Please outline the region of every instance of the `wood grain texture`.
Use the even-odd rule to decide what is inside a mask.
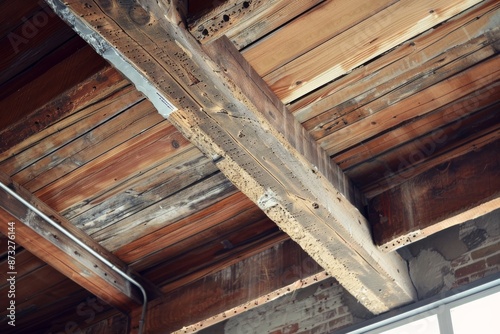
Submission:
[[[496,53],[492,45],[497,42],[484,34],[461,45],[457,45],[453,48],[431,59],[412,70],[403,72],[401,76],[376,86],[363,93],[336,106],[310,120],[303,123],[304,126],[316,140],[320,139],[339,130],[358,122],[362,122],[366,118],[379,112],[384,109],[397,104],[405,99],[437,84],[441,81],[451,77],[488,58]],[[500,38],[500,29],[496,29]],[[414,61],[410,57],[407,61]]]
[[[304,1],[277,1],[265,10],[250,16],[244,23],[231,27],[226,33],[226,35],[238,49],[242,49],[284,25],[288,23],[288,21],[301,15],[325,0],[306,0]]]
[[[465,221],[461,219],[452,219],[452,217],[462,215],[469,210],[474,211],[463,216],[470,219],[482,215],[498,208],[500,193],[500,159],[498,155],[490,152],[498,152],[500,148],[500,143],[498,140],[490,144],[464,155],[451,160],[413,178],[393,189],[377,196],[370,203],[370,210],[373,214],[374,234],[377,244],[386,249],[393,250],[408,243],[408,236],[414,234],[426,236],[453,225]]]
[[[68,88],[76,85],[85,80],[90,76],[95,74],[107,66],[105,61],[99,57],[88,47],[84,47],[72,55],[55,65],[52,70],[44,73],[27,84],[17,91],[0,101],[1,110],[12,110],[13,112],[3,115],[0,128],[2,129],[18,122],[35,110],[44,106],[52,100],[65,92]],[[88,65],[76,71],[77,66],[88,59],[92,59]],[[57,75],[58,70],[68,75],[63,76]]]
[[[399,1],[340,34],[335,36],[309,52],[289,62],[282,68],[278,68],[264,77],[265,80],[276,94],[286,103],[291,102],[333,80],[345,74],[396,46],[471,7],[479,2],[478,0],[463,0],[450,2],[446,0],[429,0],[416,2],[415,1]]]
[[[465,153],[472,149],[481,147],[497,139],[500,125],[500,117],[497,112],[499,104],[495,103],[461,115],[446,125],[432,129],[424,135],[416,139],[405,142],[371,160],[350,168],[347,173],[360,184],[369,198],[388,190],[432,167],[446,161],[446,157],[456,157],[459,151]],[[461,111],[458,106],[454,104],[456,110]],[[394,140],[405,139],[395,137]],[[421,130],[417,126],[416,131]],[[469,99],[475,97],[470,95]]]
[[[35,254],[60,272],[100,298],[121,309],[130,311],[141,303],[136,290],[124,278],[113,271],[83,248],[76,244],[65,235],[50,225],[40,217],[28,209],[17,200],[2,189],[1,203],[0,228],[3,234],[8,234],[8,222],[15,222],[16,242]],[[8,186],[23,198],[60,224],[65,229],[88,245],[117,267],[126,271],[127,267],[117,258],[107,251],[86,235],[72,225],[57,213],[17,184],[4,174],[0,174],[2,183]],[[87,275],[79,275],[84,271]]]
[[[38,109],[34,110],[26,117],[5,129],[0,131],[0,152],[7,152],[3,156],[15,154],[21,150],[21,143],[27,146],[31,144],[31,140],[36,140],[48,127],[70,115],[75,111],[75,108],[83,108],[107,96],[129,84],[126,80],[110,67],[106,67],[79,84],[79,85],[69,89]]]
[[[91,35],[95,39],[103,38],[117,48],[147,78],[179,109],[169,115],[169,120],[205,153],[214,158],[218,167],[235,184],[293,239],[297,240],[320,264],[337,277],[340,282],[368,308],[377,314],[393,307],[412,301],[415,295],[407,274],[406,267],[402,259],[395,255],[382,254],[372,243],[366,220],[352,204],[319,172],[313,166],[320,163],[308,161],[275,127],[251,100],[238,86],[252,83],[248,81],[235,82],[226,76],[221,68],[209,60],[197,42],[186,31],[159,15],[162,10],[155,1],[146,2],[149,11],[141,14],[151,24],[139,24],[128,16],[130,9],[124,4],[117,6],[102,2],[91,8],[79,2],[66,5],[58,2],[55,9],[70,21],[83,19],[103,36]],[[153,43],[141,43],[146,35]],[[272,112],[275,117],[284,117]]]
[[[497,69],[500,64],[500,57],[496,55],[487,60],[436,84],[421,91],[411,96],[372,115],[368,116],[364,122],[357,122],[351,125],[345,127],[335,132],[335,141],[331,140],[331,134],[319,140],[327,152],[331,155],[338,153],[373,137],[379,133],[386,131],[401,125],[415,118],[426,114],[445,104],[450,103],[478,90],[484,88],[498,80],[498,73]]]
[[[289,107],[299,121],[303,123],[327,111],[334,106],[338,106],[352,99],[360,100],[364,93],[374,87],[390,81],[404,83],[405,72],[413,73],[414,69],[420,67],[424,63],[436,57],[457,45],[463,45],[487,31],[496,27],[495,21],[500,5],[494,0],[482,2],[461,14],[428,31],[405,42],[401,45],[378,58],[356,69],[344,76],[307,95],[292,103]],[[381,90],[380,97],[385,93]]]
[[[367,3],[354,3],[348,0],[335,1],[327,0],[275,32],[246,49],[242,51],[243,56],[254,68],[259,75],[264,77],[278,68],[303,55],[359,23],[394,4],[395,0],[378,0]]]
[[[151,303],[149,310],[154,321],[150,326],[151,333],[159,333],[161,328],[170,332],[195,323],[227,310],[262,296],[269,298],[276,290],[312,275],[321,273],[322,269],[295,243],[287,241],[244,260],[225,269],[211,273],[204,280],[199,280],[166,295],[164,299]]]
[[[203,43],[208,43],[217,39],[223,36],[228,36],[238,49],[240,49],[252,43],[261,37],[269,33],[292,18],[302,14],[324,0],[287,1],[279,0],[273,0],[271,1],[225,1],[205,14],[201,17],[188,18],[188,27],[193,36]]]

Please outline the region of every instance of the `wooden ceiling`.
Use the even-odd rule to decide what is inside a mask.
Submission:
[[[319,245],[341,259],[352,248],[364,257],[374,242],[380,250],[381,262],[398,255],[391,251],[440,230],[499,208],[499,191],[500,3],[496,1],[432,1],[378,0],[367,3],[348,1],[180,1],[175,9],[168,1],[90,1],[50,2],[55,6],[67,6],[132,64],[179,109],[166,119],[127,78],[132,72],[119,73],[58,17],[45,2],[31,0],[1,2],[0,149],[0,179],[62,225],[88,235],[81,237],[145,283],[151,302],[146,326],[151,333],[170,332],[195,323],[313,275],[326,275],[319,263],[350,290],[344,276],[331,268],[315,247],[288,230],[287,221],[295,221],[309,233],[296,210],[302,190],[320,183],[337,192],[327,200],[320,197],[308,210],[320,221],[339,220],[331,211],[345,210],[370,222],[374,241],[352,233],[343,248],[318,240]],[[93,285],[88,277],[107,275],[88,269],[69,277],[65,268],[82,261],[52,246],[28,231],[15,213],[21,210],[10,195],[0,193],[2,297],[8,294],[8,222],[16,221],[16,328],[9,327],[6,308],[2,307],[1,333],[59,332],[74,325],[91,333],[127,332],[133,325],[141,303],[119,288],[109,293],[106,278]],[[218,129],[206,127],[186,102],[194,95],[202,108],[223,105],[216,113],[243,119],[237,100],[263,114],[259,119],[258,128],[235,128],[236,147],[206,141]],[[252,154],[253,136],[261,138],[267,151],[254,159],[261,162],[291,150],[298,161],[266,167],[295,201],[280,202],[288,216],[280,216],[246,184],[252,182],[277,192],[245,159]],[[249,276],[256,257],[282,274],[293,267],[295,280],[257,280]],[[189,67],[198,57],[224,75],[220,85],[233,92],[229,99],[203,70]],[[217,276],[222,269],[245,279],[232,286]],[[294,168],[309,163],[309,177]],[[146,59],[132,44],[137,42],[150,55]],[[182,87],[185,97],[172,87],[170,77]],[[154,61],[166,68],[168,75],[157,72]],[[193,38],[186,43],[181,31],[190,32]],[[161,28],[176,38],[161,36]],[[393,300],[398,306],[412,299]],[[188,49],[189,43],[200,43],[200,47]],[[232,121],[218,121],[230,129]],[[342,203],[330,209],[330,200]],[[304,269],[303,262],[314,263]]]

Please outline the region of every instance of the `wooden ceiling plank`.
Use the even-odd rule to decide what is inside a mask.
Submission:
[[[403,125],[389,132],[377,136],[331,158],[347,173],[355,173],[356,168],[362,168],[359,164],[366,163],[370,164],[368,160],[375,158],[381,160],[380,155],[391,154],[389,151],[397,151],[401,147],[417,138],[424,136],[431,136],[430,140],[438,134],[443,133],[441,129],[449,127],[452,130],[456,130],[461,127],[461,123],[455,123],[467,118],[471,115],[495,103],[500,93],[500,82],[474,92],[454,102],[437,109],[424,117],[417,119],[412,122]],[[405,153],[398,152],[393,155],[408,156],[410,149]],[[383,160],[390,161],[394,159],[384,159]]]
[[[261,1],[234,1],[225,1],[215,8],[201,17],[194,19],[188,18],[188,28],[192,35],[202,43],[208,43],[224,35],[228,36],[238,49],[240,49],[248,45],[277,28],[291,19],[305,12],[324,0],[287,1],[283,0]]]
[[[35,192],[76,169],[83,166],[88,162],[130,138],[138,131],[133,126],[146,118],[145,114],[149,113],[153,115],[151,107],[140,108],[149,103],[139,103],[131,107],[124,100],[123,105],[120,103],[113,103],[100,111],[104,112],[114,110],[123,112],[115,114],[113,118],[101,124],[94,128],[88,127],[88,132],[84,133],[80,136],[69,140],[66,144],[52,151],[50,155],[46,155],[14,175],[13,178],[31,192]],[[125,94],[132,95],[137,91],[132,87],[128,87]],[[119,131],[129,126],[131,133],[128,135]],[[83,121],[81,125],[82,129],[87,126]],[[47,139],[46,146],[50,145]],[[150,126],[155,125],[154,120]],[[150,124],[146,122],[142,125]]]
[[[498,13],[500,6],[496,0],[488,0],[482,2],[461,14],[430,30],[408,41],[379,58],[368,63],[346,75],[290,104],[289,108],[297,119],[302,123],[338,105],[363,93],[370,88],[398,77],[406,78],[400,75],[420,66],[429,59],[435,58],[445,50],[451,49],[457,45],[462,45],[495,27],[492,23],[494,18]]]
[[[429,0],[421,1],[401,0],[390,6],[340,34],[334,37],[312,50],[286,64],[286,71],[278,68],[264,77],[271,88],[285,103],[291,102],[341,76],[398,45],[477,4],[481,0],[461,0],[452,2],[445,0]]]
[[[197,330],[210,326],[204,321],[212,318],[216,323],[224,319],[221,313],[226,311],[226,319],[252,308],[308,285],[331,277],[327,274],[296,244],[290,241],[286,241],[256,254],[226,268],[217,270],[209,273],[206,278],[192,282],[165,295],[165,299],[152,302],[149,310],[154,320],[150,329],[153,334],[161,331],[153,328],[163,328],[165,332],[183,329]],[[203,328],[198,322],[203,320]]]
[[[500,127],[498,123],[491,127],[483,130],[478,133],[471,138],[465,138],[453,144],[449,150],[437,156],[426,159],[421,163],[410,165],[403,159],[400,166],[394,171],[387,171],[383,180],[379,179],[362,187],[368,198],[372,198],[389,189],[400,184],[410,178],[426,171],[441,164],[443,164],[452,159],[466,154],[493,142],[500,138]],[[408,154],[415,154],[419,155],[418,151],[412,151]]]
[[[69,121],[74,120],[76,111],[87,108],[91,104],[105,98],[129,84],[113,67],[107,66],[90,77],[84,80],[78,85],[67,90],[62,94],[56,97],[50,102],[35,110],[25,119],[0,132],[0,162],[25,150],[30,146],[52,133],[64,128]],[[49,126],[57,123],[59,124],[57,128]]]
[[[219,260],[208,266],[201,267],[196,271],[178,278],[177,280],[173,281],[168,284],[161,287],[162,292],[167,293],[174,291],[184,286],[201,279],[217,271],[227,268],[232,265],[238,263],[247,258],[269,249],[285,241],[289,241],[290,240],[289,236],[281,232],[275,232],[261,238],[261,240],[253,241],[235,252],[229,256],[219,256]]]
[[[82,109],[69,117],[57,122],[47,129],[35,139],[29,139],[29,144],[22,143],[19,148],[13,149],[5,152],[2,156],[4,159],[0,165],[3,171],[11,176],[32,165],[38,160],[52,153],[62,147],[75,138],[81,136],[92,128],[107,121],[117,115],[126,106],[133,105],[143,98],[141,94],[137,93],[128,94],[132,88],[131,88],[112,94],[112,98],[93,104],[87,108]],[[120,105],[122,108],[112,108]]]
[[[106,67],[106,63],[103,59],[98,57],[92,49],[88,47],[84,47],[77,51],[72,55],[60,62],[52,68],[28,83],[20,89],[0,101],[2,109],[14,111],[4,115],[0,121],[0,128],[4,128],[12,125],[18,122],[22,122],[24,118],[36,110],[51,102],[55,98],[67,91],[69,87],[74,87]],[[78,67],[82,62],[88,62],[88,66]],[[64,73],[67,75],[62,76],[58,73]]]
[[[222,199],[213,205],[198,211],[191,215],[166,226],[154,232],[123,246],[114,253],[128,263],[133,263],[134,267],[139,271],[153,266],[153,264],[166,258],[160,250],[181,241],[187,236],[186,233],[193,234],[197,234],[231,219],[240,213],[248,211],[255,207],[255,204],[245,197],[240,191],[235,194]]]
[[[51,300],[48,304],[42,305],[39,307],[35,307],[28,309],[16,319],[16,327],[11,326],[2,333],[8,334],[27,333],[32,333],[41,328],[40,324],[46,325],[47,320],[54,317],[54,307],[63,310],[72,310],[76,315],[77,306],[89,298],[89,292],[81,288],[79,291],[69,295],[65,298],[57,301]]]
[[[500,208],[500,156],[491,152],[500,152],[500,140],[449,161],[445,164],[438,166],[403,183],[399,186],[377,196],[371,200],[370,205],[374,225],[374,237],[380,248],[386,251],[391,251],[451,226],[473,219]]]
[[[45,262],[95,295],[120,309],[129,311],[140,305],[140,297],[137,291],[129,282],[87,251],[26,207],[17,199],[2,189],[0,199],[0,231],[8,236],[9,228],[8,222],[13,222],[15,229],[15,242],[34,254]],[[128,270],[125,264],[71,224],[56,212],[48,207],[42,202],[10,179],[3,172],[0,176],[0,181],[39,210],[56,221],[65,229],[84,242],[117,267],[125,271]]]
[[[269,109],[261,109],[250,102],[260,99],[245,94],[237,86],[255,85],[241,76],[236,83],[224,74],[233,70],[221,68],[211,61],[193,37],[183,28],[166,20],[156,1],[147,2],[148,12],[132,4],[97,1],[92,5],[81,2],[63,3],[57,0],[48,0],[52,7],[103,55],[133,78],[155,104],[157,108],[206,154],[214,158],[217,167],[290,236],[298,242],[328,271],[335,275],[340,282],[372,312],[380,313],[414,300],[416,295],[408,275],[406,263],[395,253],[384,254],[373,245],[367,221],[353,205],[341,195],[342,189],[335,188],[314,166],[319,165],[332,166],[329,160],[325,162],[323,152],[310,139],[304,142],[290,142],[288,138],[309,138],[278,133],[274,124],[282,122],[291,134],[301,134],[303,128],[288,115],[287,110]],[[299,149],[305,147],[317,148],[311,152],[315,160],[308,160]],[[253,88],[267,105],[272,106],[268,96],[257,88]],[[221,50],[221,57],[236,64],[231,52]],[[340,170],[335,169],[335,177],[345,179]],[[242,69],[245,73],[251,66]]]
[[[326,1],[312,9],[248,48],[242,51],[243,56],[254,68],[259,75],[263,77],[282,66],[314,49],[330,39],[342,33],[393,4],[395,0],[377,0],[366,3],[342,0],[340,1]]]
[[[498,53],[492,45],[497,41],[484,34],[461,45],[457,45],[453,48],[431,59],[410,71],[402,71],[400,76],[372,88],[362,94],[336,106],[310,120],[303,123],[305,127],[316,141],[341,129],[349,126],[381,111],[444,80],[449,78],[486,59]],[[500,40],[500,29],[496,29],[498,37]],[[412,59],[408,58],[407,61],[411,63]]]
[[[71,39],[42,58],[37,60],[29,69],[20,73],[13,78],[0,85],[0,100],[2,100],[22,89],[26,85],[37,78],[48,72],[61,61],[72,56],[74,54],[83,48],[89,47],[81,38],[76,35],[74,35]]]
[[[422,172],[425,165],[429,168],[436,165],[452,152],[464,145],[468,146],[472,142],[480,141],[480,147],[488,144],[487,137],[491,141],[495,140],[494,136],[489,135],[500,127],[500,114],[496,112],[500,106],[498,102],[481,110],[459,118],[443,127],[437,127],[426,135],[397,146],[386,153],[362,163],[345,172],[361,184],[363,189],[369,189],[368,198],[392,188]],[[375,190],[374,184],[378,185]]]
[[[244,21],[244,24],[233,25],[225,34],[233,43],[240,50],[275,30],[276,29],[285,24],[290,20],[306,12],[325,0],[306,0],[304,1],[276,1],[266,10],[258,13],[254,13]]]
[[[140,174],[144,171],[155,167],[168,159],[171,153],[175,151],[182,151],[191,145],[177,129],[168,122],[163,121],[109,151],[80,168],[79,168],[39,190],[35,194],[53,208],[59,211],[64,211],[90,197],[95,196]]]
[[[38,293],[42,291],[46,293],[51,293],[51,289],[59,285],[64,285],[68,280],[68,278],[53,268],[47,265],[44,265],[27,275],[21,276],[16,276],[16,284],[17,288],[15,292],[16,300],[16,309],[21,312],[23,311],[22,303],[23,303],[33,297]],[[10,288],[8,284],[4,284],[0,291],[5,297],[8,293]],[[8,313],[8,311],[2,310],[2,315]],[[20,267],[21,264],[16,263],[16,267]],[[82,288],[75,284],[80,290]],[[75,282],[69,281],[73,284]]]
[[[498,80],[498,74],[500,71],[500,57],[498,54],[451,77],[421,91],[413,95],[370,116],[366,117],[364,122],[357,122],[349,125],[333,133],[322,138],[318,141],[324,147],[328,154],[333,155],[356,145],[375,136],[380,133],[396,127],[410,120],[421,116],[427,114],[444,105],[459,99],[467,95],[490,85]],[[331,140],[334,136],[336,140]]]
[[[45,10],[46,15],[55,15],[53,13],[45,2],[40,2],[31,1],[27,2],[21,3],[16,2],[12,3],[6,2],[0,2],[0,12],[4,14],[5,18],[0,27],[0,39],[12,32],[12,29],[24,23],[23,18],[30,18],[41,9]]]
[[[0,66],[2,69],[0,76],[0,85],[24,71],[34,64],[41,55],[46,55],[64,44],[74,36],[74,32],[57,19],[50,10],[50,8],[46,8],[45,10],[41,9],[33,18],[29,18],[23,23],[4,37],[0,39]],[[35,27],[35,22],[39,25]]]
[[[25,249],[19,247],[16,251],[16,263],[18,268],[17,273],[17,277],[20,278],[25,275],[29,275],[32,271],[36,270],[41,267],[46,265],[43,261],[38,258],[30,253]],[[8,269],[8,258],[6,255],[4,260],[0,262],[0,268],[4,269],[0,274],[0,282],[6,282]],[[4,283],[0,285],[1,287],[8,283]],[[8,249],[6,245],[5,249]]]
[[[125,217],[121,220],[112,222],[112,224],[101,228],[91,236],[98,241],[111,252],[145,235],[147,235],[176,221],[191,215],[195,212],[211,205],[230,195],[234,194],[237,190],[220,172],[211,175],[205,179],[175,193],[171,196],[158,200],[158,196],[151,194],[149,204],[151,204],[143,209]]]
[[[208,267],[215,271],[214,268],[222,268],[219,263],[236,258],[240,260],[244,258],[248,257],[248,253],[253,253],[258,245],[267,244],[267,247],[272,247],[266,242],[270,240],[281,241],[289,237],[279,230],[277,226],[269,218],[265,217],[257,222],[250,222],[236,231],[232,231],[223,233],[216,239],[206,239],[193,247],[193,243],[191,238],[182,241],[170,247],[166,251],[170,251],[169,260],[159,264],[147,271],[143,272],[144,277],[160,286],[164,286],[170,283],[176,284],[185,277],[193,275],[200,275],[199,271]],[[185,252],[186,247],[191,247],[192,250]]]
[[[139,176],[129,179],[117,186],[110,189],[104,193],[89,197],[88,200],[63,212],[65,216],[71,219],[72,223],[84,230],[87,234],[92,234],[111,223],[125,218],[134,212],[142,210],[155,203],[161,198],[165,198],[201,180],[217,171],[211,160],[207,158],[196,148],[192,146],[184,151],[178,152],[160,165],[145,171]]]

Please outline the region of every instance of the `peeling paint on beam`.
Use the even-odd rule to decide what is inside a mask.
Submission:
[[[146,96],[150,100],[161,115],[166,119],[173,112],[179,109],[173,104],[149,81],[119,52],[108,43],[101,35],[96,32],[83,21],[76,19],[77,15],[64,5],[61,1],[55,0],[46,0],[50,7],[55,11],[58,16],[71,26],[74,31],[82,38],[100,55],[109,62],[129,80],[134,84],[136,88]]]

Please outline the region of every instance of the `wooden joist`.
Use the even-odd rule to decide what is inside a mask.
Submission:
[[[449,227],[486,214],[500,207],[500,156],[494,153],[500,151],[500,141],[497,141],[464,155],[451,160],[433,168],[409,180],[397,187],[379,195],[372,199],[370,205],[370,211],[374,226],[374,237],[379,247],[385,251],[391,251],[417,240]]]
[[[339,112],[343,110],[342,106],[347,107],[353,105],[361,106],[372,100],[367,97],[381,97],[407,82],[408,79],[415,80],[425,72],[432,73],[432,68],[438,68],[455,59],[447,53],[458,46],[467,46],[474,39],[497,27],[494,23],[498,19],[500,4],[493,0],[486,0],[477,5],[427,32],[407,41],[380,57],[354,70],[348,74],[317,90],[301,98],[290,105],[290,109],[298,120],[309,130],[318,125],[311,120],[327,112],[334,115],[335,111]],[[446,57],[441,61],[440,56]],[[432,59],[436,60],[433,64]]]
[[[84,248],[79,245],[27,207],[18,199],[4,189],[0,189],[0,232],[6,235],[14,231],[15,244],[22,246],[67,277],[71,279],[96,296],[121,310],[130,311],[141,305],[142,298],[136,287]],[[19,196],[49,217],[121,270],[127,273],[128,269],[125,264],[66,220],[55,211],[48,207],[37,198],[14,182],[9,177],[2,173],[0,177],[0,181],[7,186]]]
[[[162,298],[150,303],[148,311],[152,320],[148,333],[168,333],[179,330],[179,333],[192,332],[208,327],[266,303],[287,294],[292,294],[302,287],[331,278],[323,269],[294,242],[288,240],[231,265],[221,270],[217,270],[207,274],[202,280],[198,280],[168,293]]]
[[[434,111],[442,106],[455,101],[495,83],[498,79],[500,64],[500,56],[497,54],[486,60],[467,69],[452,77],[442,81],[415,94],[401,101],[366,117],[365,121],[361,122],[356,122],[340,129],[334,133],[322,138],[318,142],[322,143],[324,148],[329,154],[333,155],[371,138],[378,134]]]
[[[49,0],[50,6],[101,54],[129,77],[153,102],[160,113],[166,117],[206,154],[212,157],[219,169],[289,235],[363,304],[375,314],[414,301],[416,295],[408,275],[406,263],[395,253],[385,254],[376,248],[372,241],[367,221],[348,198],[355,198],[356,191],[337,166],[332,165],[327,155],[307,134],[301,125],[295,121],[278,99],[264,87],[259,86],[259,77],[248,63],[242,61],[237,50],[226,40],[219,41],[217,53],[204,51],[186,29],[179,26],[176,21],[170,22],[164,14],[165,4],[160,8],[157,1],[142,1],[147,11],[132,3],[101,1],[64,3],[58,0]]]
[[[481,0],[427,0],[421,1],[401,0],[387,7],[363,21],[336,35],[312,50],[301,55],[290,61],[266,75],[264,79],[278,96],[285,102],[291,102],[312,91],[334,80],[411,38],[431,28],[478,3]],[[272,56],[273,52],[272,47],[264,52]]]

